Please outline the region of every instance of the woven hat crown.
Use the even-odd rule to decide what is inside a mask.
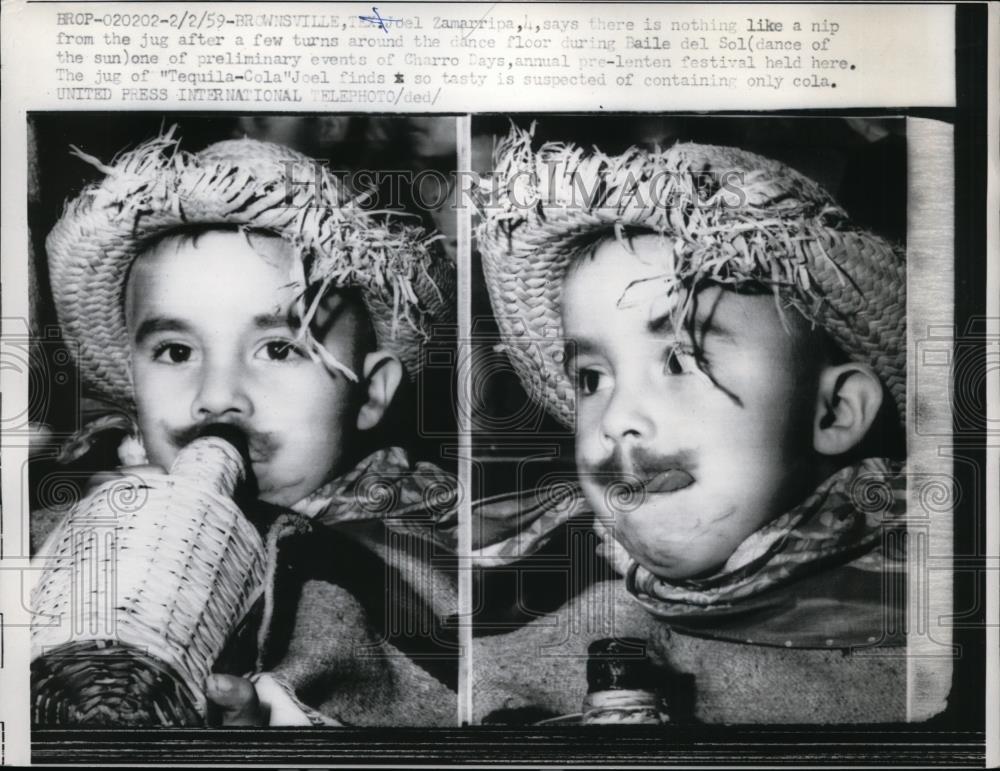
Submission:
[[[563,369],[564,346],[561,316],[561,291],[566,271],[584,244],[603,233],[613,237],[628,229],[656,232],[674,252],[674,270],[663,278],[663,291],[680,299],[674,328],[679,329],[694,304],[682,301],[707,285],[773,293],[783,313],[789,307],[826,331],[848,357],[870,365],[892,397],[901,421],[905,415],[905,261],[903,252],[877,236],[852,224],[846,213],[820,185],[783,164],[737,148],[681,143],[664,150],[632,148],[617,157],[554,141],[533,149],[532,134],[515,126],[495,150],[493,178],[484,182],[477,236],[487,286],[506,351],[526,390],[566,426],[575,424],[575,389]]]
[[[250,139],[224,140],[194,154],[182,150],[173,129],[116,158],[108,166],[76,149],[76,154],[105,173],[104,179],[88,187],[68,205],[47,238],[51,287],[60,325],[87,386],[105,399],[130,406],[134,404],[123,305],[125,285],[132,261],[154,241],[178,229],[218,225],[270,232],[288,241],[298,257],[301,319],[306,331],[314,309],[305,304],[306,289],[359,289],[380,346],[396,354],[412,377],[423,366],[422,349],[433,324],[450,322],[454,315],[455,267],[424,228],[365,210],[362,197],[353,197],[323,165],[285,146]]]

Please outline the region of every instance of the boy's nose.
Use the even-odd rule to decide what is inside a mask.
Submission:
[[[209,418],[227,416],[249,416],[252,411],[252,404],[245,391],[243,380],[235,366],[224,364],[212,364],[205,367],[198,392],[192,403],[192,419],[199,421]]]
[[[654,425],[648,412],[644,407],[645,401],[639,389],[616,388],[601,417],[601,432],[606,442],[612,445],[628,439],[635,440],[639,439],[650,440],[654,432]]]

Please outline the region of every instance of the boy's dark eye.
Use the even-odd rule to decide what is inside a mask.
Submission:
[[[277,361],[283,361],[298,354],[298,349],[294,344],[284,341],[274,341],[267,343],[266,348],[267,355],[269,359]]]
[[[664,368],[665,374],[676,375],[681,375],[687,372],[681,357],[685,354],[680,348],[672,347],[667,349],[665,356]]]
[[[162,346],[154,351],[154,359],[162,359],[164,356],[171,363],[179,364],[189,361],[191,357],[192,349],[188,346],[182,344],[170,343]]]
[[[577,374],[577,390],[586,395],[591,395],[597,392],[600,385],[600,373],[595,370],[587,369],[582,369]]]

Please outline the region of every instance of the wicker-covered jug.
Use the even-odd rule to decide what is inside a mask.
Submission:
[[[123,477],[102,485],[73,509],[48,541],[43,572],[32,594],[32,668],[33,721],[36,725],[171,726],[204,725],[207,704],[202,688],[232,632],[240,625],[263,590],[265,566],[263,539],[232,498],[246,471],[246,461],[225,426],[182,447],[168,474]]]

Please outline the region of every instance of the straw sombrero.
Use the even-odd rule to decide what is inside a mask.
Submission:
[[[781,309],[792,308],[827,331],[846,355],[873,368],[891,395],[901,419],[905,416],[905,260],[903,252],[875,235],[851,224],[846,213],[819,185],[781,163],[736,148],[679,143],[664,151],[632,148],[617,157],[561,143],[547,143],[534,151],[531,133],[514,126],[494,153],[494,177],[483,184],[477,235],[488,290],[507,353],[527,391],[566,426],[575,422],[575,389],[564,371],[560,301],[564,273],[583,247],[603,231],[620,235],[625,228],[658,232],[675,251],[675,273],[663,277],[663,291],[689,301],[677,303],[676,329],[691,311],[693,290],[715,283],[746,291],[772,291]]]
[[[348,372],[307,335],[313,309],[305,292],[306,288],[359,288],[380,345],[398,356],[412,377],[422,366],[422,345],[434,323],[446,322],[454,316],[454,266],[424,229],[365,210],[323,166],[285,146],[248,139],[221,141],[194,155],[181,150],[173,128],[106,165],[74,148],[76,154],[105,173],[104,179],[84,190],[67,208],[47,238],[51,286],[60,324],[87,385],[112,402],[134,405],[122,295],[132,260],[153,241],[176,229],[217,224],[265,230],[285,238],[300,255],[293,278],[301,286],[300,313],[311,352],[328,364]]]

